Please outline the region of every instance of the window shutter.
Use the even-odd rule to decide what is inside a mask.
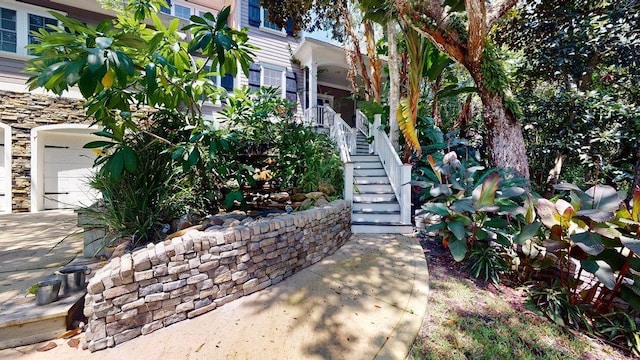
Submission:
[[[228,92],[232,92],[234,88],[234,80],[233,76],[229,73],[226,73],[221,79],[221,87],[228,91]]]
[[[288,36],[292,36],[294,35],[293,30],[293,21],[290,17],[285,24],[285,26],[286,32]]]
[[[260,74],[261,68],[259,64],[250,64],[248,81],[249,87],[251,91],[258,91],[260,87]]]
[[[288,70],[286,72],[286,99],[292,101],[297,101],[297,88],[296,73],[292,71]]]
[[[172,5],[171,0],[166,0],[167,6],[168,7],[162,7],[160,10],[160,12],[170,15],[171,15],[171,9]]]
[[[252,26],[259,26],[261,25],[260,16],[260,9],[259,0],[249,0],[248,5],[249,24]]]

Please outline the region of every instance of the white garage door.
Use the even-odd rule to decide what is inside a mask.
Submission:
[[[7,212],[11,211],[8,209],[6,204],[8,203],[7,199],[9,195],[7,192],[7,190],[9,179],[7,179],[5,174],[7,165],[9,164],[5,164],[5,150],[6,152],[4,141],[4,130],[0,127],[0,213]]]
[[[52,209],[73,208],[81,206],[88,206],[95,202],[97,193],[88,186],[90,175],[94,172],[93,165],[95,154],[91,149],[83,149],[84,145],[96,138],[87,134],[64,134],[56,132],[49,132],[44,137],[43,163],[44,183],[44,209]]]

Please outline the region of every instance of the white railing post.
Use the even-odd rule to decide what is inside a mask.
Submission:
[[[373,140],[370,144],[370,152],[375,153],[373,154],[378,154],[379,133],[379,129],[381,125],[381,114],[375,114],[374,117],[374,122],[372,126],[370,128],[370,132],[369,136],[373,136]]]
[[[401,201],[399,201],[401,208],[401,224],[411,224],[411,176],[412,164],[403,164],[401,168],[401,174],[400,178],[401,188],[400,192],[401,196]]]
[[[352,202],[353,198],[353,188],[354,166],[354,162],[348,162],[344,164],[344,192],[343,196],[346,201]]]

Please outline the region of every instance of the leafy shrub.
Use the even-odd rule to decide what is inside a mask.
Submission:
[[[508,269],[507,263],[503,257],[494,247],[486,245],[476,245],[470,252],[468,258],[468,268],[469,274],[476,278],[481,278],[486,282],[490,281],[497,285],[500,281],[501,274]]]
[[[101,205],[97,211],[97,217],[104,222],[109,232],[113,232],[121,236],[130,236],[133,240],[132,247],[162,239],[164,235],[161,230],[163,224],[169,224],[171,220],[184,214],[192,196],[188,185],[180,169],[176,167],[169,154],[164,151],[164,145],[156,143],[151,136],[140,136],[135,139],[129,140],[129,144],[139,155],[140,163],[134,172],[125,172],[119,177],[114,176],[103,168],[96,172],[90,182],[91,186],[100,191],[102,196]]]
[[[588,326],[584,310],[584,304],[576,303],[572,298],[572,294],[564,287],[553,284],[549,286],[532,287],[528,292],[530,302],[534,305],[546,316],[555,323],[565,326],[576,328],[583,326]]]
[[[634,355],[640,356],[640,331],[633,317],[626,313],[622,312],[613,312],[615,313],[604,314],[594,318],[594,333],[612,342],[626,345],[627,348],[631,350]]]

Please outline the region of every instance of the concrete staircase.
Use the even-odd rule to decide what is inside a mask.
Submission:
[[[413,232],[413,225],[401,224],[400,207],[382,164],[378,156],[369,154],[369,146],[366,137],[358,132],[356,153],[350,157],[354,163],[354,186],[352,216],[352,233],[386,233],[407,234]]]

